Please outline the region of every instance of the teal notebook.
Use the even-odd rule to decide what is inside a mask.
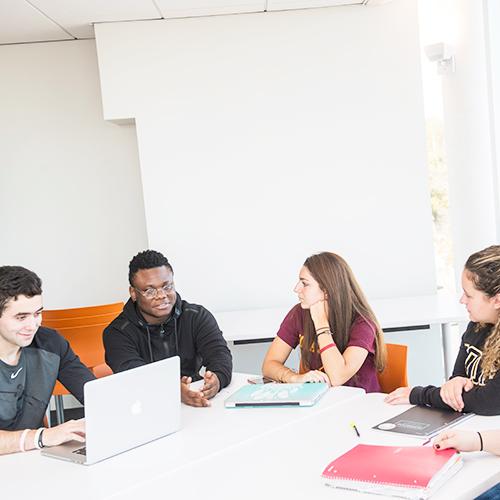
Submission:
[[[274,384],[261,384],[245,385],[224,401],[227,408],[243,407],[296,406],[313,406],[327,391],[329,386],[325,383],[297,383],[285,384],[278,383]]]

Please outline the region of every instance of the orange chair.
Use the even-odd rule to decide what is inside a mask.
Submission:
[[[94,306],[55,310],[43,310],[42,315],[44,321],[55,319],[59,319],[78,318],[101,315],[105,314],[116,313],[116,316],[122,311],[124,304],[123,302],[116,302],[116,303]]]
[[[108,324],[117,316],[116,312],[98,315],[69,318],[45,318],[45,312],[42,312],[43,321],[42,319],[43,326],[58,330],[65,328],[86,326],[98,324]]]
[[[84,326],[79,326],[59,328],[56,330],[69,342],[72,349],[79,357],[82,363],[90,369],[104,362],[104,349],[102,341],[103,330],[108,326],[109,322],[98,324],[88,324]]]
[[[378,374],[378,378],[382,392],[387,393],[391,392],[399,387],[408,386],[407,367],[407,356],[408,348],[406,345],[390,344],[386,344],[387,354],[387,361],[384,370]]]
[[[120,314],[123,308],[123,302],[106,305],[60,310],[42,311],[42,325],[47,327],[56,329],[70,344],[72,349],[79,357],[83,364],[93,371],[97,378],[112,374],[111,369],[105,364],[102,338],[103,330],[114,318]],[[64,419],[63,395],[69,394],[68,390],[57,380],[53,393],[55,398],[57,422],[62,423]]]

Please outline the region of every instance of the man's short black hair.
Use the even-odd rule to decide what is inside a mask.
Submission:
[[[23,295],[27,297],[31,297],[42,294],[42,281],[35,273],[21,266],[0,266],[0,316],[1,316],[8,301],[13,298],[16,300],[19,295]]]
[[[168,260],[164,255],[159,252],[152,250],[146,250],[139,253],[133,257],[129,264],[129,283],[133,288],[133,277],[139,270],[144,269],[148,269],[165,266],[173,273],[173,269]]]

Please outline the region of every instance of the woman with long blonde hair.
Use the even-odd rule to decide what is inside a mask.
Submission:
[[[466,306],[471,321],[463,335],[460,348],[451,378],[440,387],[431,386],[410,388],[406,387],[398,388],[386,397],[386,402],[393,404],[402,404],[407,403],[452,409],[456,411],[472,412],[482,415],[500,415],[500,245],[494,245],[473,254],[467,260],[462,276],[463,293],[460,302]]]
[[[284,319],[276,336],[267,353],[262,366],[263,375],[279,382],[326,382],[333,386],[344,385],[362,387],[368,392],[380,391],[377,375],[377,371],[382,371],[385,363],[385,346],[381,328],[350,268],[343,258],[333,253],[324,252],[308,257],[300,270],[298,282],[294,289],[300,303],[293,307]],[[285,363],[293,349],[300,345],[301,356],[300,369],[298,373],[286,367]]]

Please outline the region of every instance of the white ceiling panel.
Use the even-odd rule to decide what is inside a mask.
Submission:
[[[128,21],[167,18],[192,17],[257,12],[362,4],[376,5],[386,3],[392,0],[0,0],[0,44],[61,40],[70,40],[74,38],[94,38],[93,23]]]
[[[153,0],[28,0],[77,38],[84,38],[95,37],[92,23],[101,22],[155,19],[159,19],[161,16]]]
[[[164,18],[186,17],[236,13],[263,12],[266,8],[266,0],[155,0]]]
[[[364,3],[364,0],[267,0],[267,11],[312,8],[347,5],[359,5]]]
[[[0,0],[0,44],[28,42],[59,40],[70,40],[74,38],[28,3],[23,0]]]

